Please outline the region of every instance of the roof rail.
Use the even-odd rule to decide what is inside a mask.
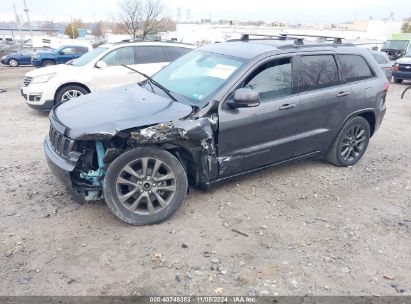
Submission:
[[[319,38],[314,42],[320,42],[333,41],[334,44],[342,44],[342,37],[338,37],[322,35],[297,34],[283,33],[277,34],[279,35],[263,34],[249,34],[245,33],[241,35],[240,41],[242,41],[257,40],[255,39],[250,39],[250,36],[260,37],[264,37],[265,39],[278,40],[294,40],[294,44],[297,45],[304,45],[304,37],[308,37]],[[239,41],[238,39],[231,39],[233,40],[228,40],[231,41]]]
[[[297,34],[287,33],[285,34],[280,34],[288,37],[292,36],[293,37],[306,37],[319,38],[315,41],[317,42],[321,42],[332,41],[336,44],[342,44],[342,40],[345,38],[332,36],[323,35],[319,35],[301,34]]]

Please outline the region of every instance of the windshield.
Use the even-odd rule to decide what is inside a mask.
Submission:
[[[384,43],[383,49],[396,49],[403,50],[407,49],[409,41],[407,40],[389,40]]]
[[[153,79],[165,87],[172,92],[187,98],[189,104],[202,107],[210,97],[227,82],[228,79],[245,63],[245,59],[200,51],[191,51],[170,64],[156,74]]]
[[[99,55],[105,51],[107,50],[107,48],[99,47],[87,53],[69,63],[74,66],[83,66],[87,64],[97,57]]]

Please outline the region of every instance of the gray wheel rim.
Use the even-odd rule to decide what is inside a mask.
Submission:
[[[72,99],[75,98],[79,97],[79,96],[83,95],[83,93],[77,90],[70,90],[66,92],[62,95],[61,101],[62,103]]]
[[[361,155],[364,149],[366,142],[366,130],[360,125],[355,125],[348,129],[345,135],[342,140],[340,152],[341,156],[345,161],[352,162],[358,159]]]
[[[118,201],[131,212],[140,215],[149,215],[157,213],[167,207],[173,199],[176,193],[176,178],[174,173],[168,165],[161,160],[147,157],[134,160],[123,167],[118,176],[116,182],[116,193]]]
[[[12,58],[9,62],[9,65],[13,67],[17,66],[17,61],[13,59]]]

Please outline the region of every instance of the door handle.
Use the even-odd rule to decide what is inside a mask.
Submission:
[[[296,104],[284,104],[278,109],[281,110],[287,110],[295,108]]]
[[[342,97],[350,95],[350,92],[346,91],[345,92],[343,91],[344,92],[340,92],[335,96],[340,97]]]

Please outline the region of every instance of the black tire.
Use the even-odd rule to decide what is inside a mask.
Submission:
[[[54,61],[50,60],[46,60],[42,62],[42,67],[51,66],[56,64]]]
[[[180,206],[184,200],[187,193],[188,185],[187,176],[184,168],[178,159],[170,153],[159,148],[153,147],[141,147],[126,152],[115,159],[108,167],[104,180],[103,187],[104,197],[107,204],[114,215],[124,222],[135,225],[143,225],[159,223],[170,217]],[[175,189],[168,201],[163,207],[156,199],[159,192],[154,188],[157,184],[152,184],[152,188],[153,192],[145,190],[145,184],[138,186],[139,179],[135,178],[135,185],[131,186],[117,182],[119,178],[127,178],[128,174],[125,170],[129,164],[135,171],[136,165],[132,163],[143,159],[149,159],[146,164],[146,168],[148,168],[151,161],[163,163],[174,175],[174,179],[170,181]],[[126,194],[120,193],[125,196],[131,192],[129,186],[133,190],[137,191],[124,202],[120,202],[119,193],[123,188],[121,187],[127,187]],[[147,197],[149,195],[150,206],[153,207],[157,201],[156,209],[149,211]],[[139,208],[140,205],[147,208],[147,213],[144,214]],[[144,176],[142,169],[137,170]],[[134,211],[130,210],[135,203]],[[150,169],[146,169],[146,177],[149,171]],[[151,170],[152,177],[155,169]],[[130,175],[130,180],[135,176]],[[167,193],[160,190],[160,193]],[[132,172],[137,173],[137,171]]]
[[[89,93],[85,88],[77,85],[67,85],[58,90],[55,99],[55,104],[62,103],[68,100],[62,100],[62,99],[64,95],[65,94],[70,91],[77,91],[81,93],[81,95],[84,95]]]
[[[400,79],[394,78],[394,82],[399,84],[403,82],[403,79]]]
[[[13,58],[12,58],[10,59],[9,59],[7,63],[8,63],[8,65],[12,67],[16,67],[19,66],[19,63],[17,59]]]
[[[348,120],[338,134],[326,156],[327,161],[339,167],[351,166],[358,162],[362,157],[367,149],[370,137],[370,127],[368,121],[362,117],[357,116]],[[361,137],[357,136],[361,133]],[[347,153],[347,148],[348,150],[348,156]]]

